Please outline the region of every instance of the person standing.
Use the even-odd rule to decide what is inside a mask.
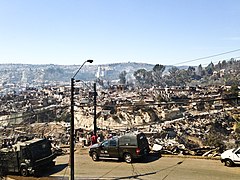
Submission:
[[[93,133],[92,137],[91,138],[92,145],[97,143],[97,136]]]

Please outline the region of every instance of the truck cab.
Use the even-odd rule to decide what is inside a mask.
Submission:
[[[223,164],[224,162],[226,166],[230,167],[237,164],[240,164],[240,147],[236,148],[227,150],[221,154],[221,161]]]
[[[3,148],[0,151],[0,167],[4,174],[15,173],[19,173],[23,176],[33,175],[39,170],[44,167],[49,167],[54,165],[56,163],[53,161],[56,157],[56,155],[52,152],[51,147],[51,143],[49,140],[45,139],[33,139],[31,140],[17,143],[11,147]]]
[[[101,143],[92,145],[90,148],[89,153],[89,154],[95,162],[96,161],[100,158],[111,158],[124,159],[127,163],[131,163],[133,159],[137,159],[140,158],[149,153],[149,146],[148,141],[144,133],[139,133],[137,134],[127,134],[122,136],[116,137],[106,140]]]

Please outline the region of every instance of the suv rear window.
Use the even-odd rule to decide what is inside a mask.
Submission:
[[[119,140],[119,145],[122,146],[137,146],[137,140],[135,136],[128,136],[124,137],[121,137]]]

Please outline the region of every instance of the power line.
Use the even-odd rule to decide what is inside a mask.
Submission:
[[[174,64],[173,65],[173,66],[186,63],[192,62],[196,61],[210,58],[220,56],[226,54],[232,53],[235,52],[240,51],[240,49],[236,49],[236,50],[229,51],[217,54],[204,57],[194,59],[186,61],[181,62]]]

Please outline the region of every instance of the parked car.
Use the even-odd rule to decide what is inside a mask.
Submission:
[[[10,147],[0,149],[0,169],[2,174],[16,173],[20,173],[23,176],[33,175],[39,170],[43,168],[50,167],[55,165],[55,162],[53,161],[56,157],[56,155],[52,152],[51,147],[52,149],[51,143],[49,140],[45,139],[34,139],[23,142],[20,142]]]
[[[227,150],[221,154],[221,161],[223,164],[224,162],[226,166],[230,167],[236,164],[240,164],[240,147],[236,148],[228,150]]]
[[[135,159],[139,159],[148,154],[150,150],[148,141],[144,133],[139,133],[137,134],[127,134],[122,136],[116,137],[109,139],[97,144],[95,144],[90,147],[89,154],[92,158],[95,162],[96,161],[100,158],[113,158],[124,159],[125,162],[130,163]]]

